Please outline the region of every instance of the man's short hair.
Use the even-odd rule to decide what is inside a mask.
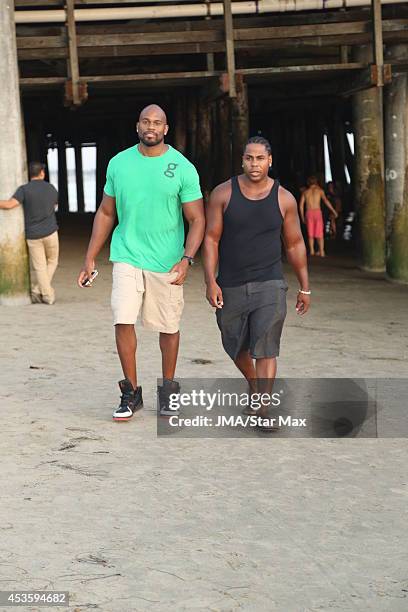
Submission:
[[[38,177],[41,172],[44,171],[45,173],[45,168],[46,168],[45,164],[36,161],[34,162],[30,162],[29,167],[29,175],[30,179],[33,178]]]
[[[244,149],[244,153],[246,148],[246,147],[251,144],[260,144],[264,146],[269,156],[270,154],[271,156],[272,152],[271,145],[267,139],[261,136],[254,136],[250,138],[249,139],[245,145]]]
[[[310,176],[309,176],[307,180],[307,185],[310,186],[316,184],[318,184],[318,180],[316,176],[314,175]]]

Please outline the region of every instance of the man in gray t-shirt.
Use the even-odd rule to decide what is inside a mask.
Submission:
[[[45,180],[45,166],[38,162],[32,162],[29,167],[30,181],[19,187],[9,200],[0,201],[0,209],[10,209],[19,205],[23,205],[25,224],[25,234],[30,257],[31,285],[31,295],[33,303],[40,303],[53,304],[55,300],[55,292],[51,284],[52,279],[58,264],[59,247],[58,234],[58,227],[55,214],[58,198],[58,191]]]

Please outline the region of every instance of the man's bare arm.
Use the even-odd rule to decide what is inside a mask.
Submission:
[[[183,213],[189,225],[189,229],[185,246],[185,253],[187,256],[194,257],[203,240],[205,225],[203,202],[202,197],[200,199],[183,204]],[[187,275],[189,264],[188,260],[183,259],[173,266],[170,272],[177,272],[178,274],[176,279],[172,284],[182,285],[183,284]]]
[[[321,192],[321,199],[322,199],[324,203],[334,215],[336,217],[338,217],[338,214],[326,196],[323,190]]]
[[[95,260],[100,251],[113,228],[116,216],[116,199],[104,193],[102,201],[96,213],[94,220],[91,238],[89,244],[84,265],[78,277],[78,285],[82,287],[82,283],[85,278],[89,278],[92,272],[95,268]]]
[[[3,210],[15,208],[20,205],[20,202],[15,198],[13,197],[7,200],[0,200],[0,209],[5,209]]]
[[[183,213],[189,225],[189,229],[185,246],[185,254],[193,258],[200,246],[204,238],[205,224],[204,208],[202,199],[200,199],[195,201],[183,204]]]
[[[206,227],[203,248],[203,256],[205,275],[205,279],[207,286],[207,298],[211,305],[218,308],[222,307],[223,300],[221,288],[217,285],[215,277],[218,262],[219,252],[219,243],[223,229],[223,215],[227,191],[227,183],[223,183],[215,188],[211,194],[206,209]]]
[[[300,216],[303,224],[304,222],[305,224],[305,216],[304,212],[305,204],[305,196],[304,191],[301,195],[301,197],[299,207]]]
[[[295,273],[299,282],[300,288],[305,291],[309,290],[306,249],[300,227],[296,201],[292,194],[281,187],[279,191],[279,203],[283,212],[284,219],[283,224],[283,237],[287,258]],[[310,303],[310,296],[298,293],[296,308],[299,314],[304,314],[308,310]]]

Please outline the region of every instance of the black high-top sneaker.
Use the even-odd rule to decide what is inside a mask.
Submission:
[[[174,397],[169,397],[171,396],[180,394],[180,386],[178,382],[171,380],[163,379],[163,385],[158,387],[158,394],[159,410],[160,416],[178,416],[179,412],[178,403]]]
[[[124,379],[118,382],[122,394],[119,407],[115,410],[112,416],[113,420],[118,421],[126,421],[130,419],[136,411],[140,410],[143,406],[142,391],[141,385],[134,389],[131,383],[128,379]]]

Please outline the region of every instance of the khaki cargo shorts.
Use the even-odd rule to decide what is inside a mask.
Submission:
[[[160,273],[143,270],[126,263],[115,262],[113,266],[113,282],[111,300],[114,321],[114,325],[119,324],[135,324],[140,311],[143,326],[154,331],[166,333],[176,333],[179,329],[179,324],[184,305],[183,292],[183,286],[170,284],[177,278],[177,273]]]

